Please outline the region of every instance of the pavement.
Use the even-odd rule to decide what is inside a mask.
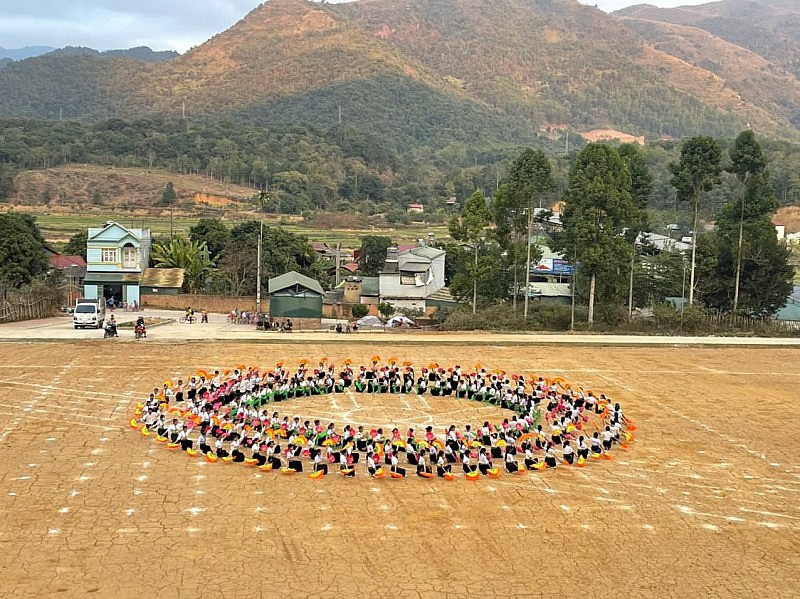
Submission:
[[[164,324],[149,327],[147,339],[135,340],[132,327],[119,329],[119,338],[104,340],[102,329],[73,329],[71,316],[64,315],[45,319],[0,324],[0,341],[62,341],[95,339],[108,343],[121,343],[200,342],[210,340],[274,343],[353,343],[356,339],[371,343],[386,343],[456,345],[523,345],[654,346],[735,346],[800,347],[800,338],[712,336],[695,337],[690,336],[626,335],[573,333],[550,333],[546,332],[522,333],[463,331],[455,332],[422,331],[414,329],[360,330],[356,333],[338,334],[331,328],[336,321],[323,321],[323,328],[315,330],[296,330],[291,333],[257,331],[255,325],[230,324],[224,314],[210,314],[208,323],[181,324],[177,320],[184,314],[180,311],[160,310],[147,310],[139,313],[116,311],[115,315],[119,324],[132,323],[140,313],[147,318],[155,317],[166,320]]]

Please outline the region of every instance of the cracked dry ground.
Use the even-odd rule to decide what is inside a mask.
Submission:
[[[171,597],[230,596],[313,596],[379,592],[401,597],[517,596],[522,597],[734,597],[745,596],[796,597],[800,592],[800,470],[797,459],[799,366],[796,349],[519,347],[362,344],[288,345],[197,343],[193,344],[0,343],[0,596],[129,597],[156,594]],[[365,364],[374,353],[413,360],[418,367],[433,361],[470,367],[477,361],[509,371],[555,376],[611,395],[637,424],[636,443],[610,461],[591,462],[582,470],[568,468],[478,481],[406,480],[330,477],[315,482],[304,476],[257,472],[239,465],[210,464],[170,450],[126,427],[135,406],[156,383],[203,368],[232,367],[242,363],[271,367],[276,361],[327,356],[339,364],[346,356]],[[431,398],[343,395],[285,402],[280,409],[286,413],[354,423],[416,425],[472,422],[502,415],[472,402]]]

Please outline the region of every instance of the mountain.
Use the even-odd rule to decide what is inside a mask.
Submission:
[[[155,51],[146,46],[142,46],[126,49],[120,49],[101,51],[85,47],[77,47],[67,46],[67,47],[56,49],[47,54],[51,56],[92,56],[115,57],[127,57],[144,62],[152,63],[170,60],[179,56],[179,53],[172,51]]]
[[[800,3],[793,0],[729,0],[702,5],[669,9],[662,9],[647,5],[638,5],[612,13],[621,23],[649,42],[654,47],[692,65],[708,70],[723,79],[727,87],[737,92],[744,101],[749,101],[787,119],[796,127],[800,126],[800,15]]]
[[[170,116],[266,125],[287,125],[303,122],[327,129],[342,123],[379,138],[401,150],[420,146],[445,147],[452,143],[535,143],[538,136],[556,135],[563,130],[613,129],[648,137],[678,137],[692,134],[733,135],[749,123],[760,134],[793,140],[800,139],[800,129],[794,120],[798,78],[782,67],[762,68],[768,59],[751,49],[747,54],[750,66],[740,72],[734,68],[740,45],[721,37],[730,58],[720,65],[691,57],[689,42],[665,44],[646,32],[642,22],[652,7],[642,6],[611,16],[573,0],[367,0],[341,4],[314,3],[303,0],[268,0],[230,28],[183,55],[153,64],[125,57],[85,54],[70,56],[57,53],[11,64],[0,70],[0,115],[36,118],[83,118]],[[743,85],[758,80],[761,93],[750,93]]]
[[[56,49],[48,46],[30,46],[16,49],[7,49],[0,46],[0,59],[22,60],[23,59],[41,55],[52,51]]]

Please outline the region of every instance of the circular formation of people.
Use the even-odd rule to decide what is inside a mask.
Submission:
[[[404,478],[410,472],[424,478],[477,480],[483,476],[498,478],[503,473],[517,475],[565,466],[584,467],[591,460],[612,459],[615,449],[626,449],[633,440],[634,423],[624,415],[621,406],[604,395],[567,383],[564,379],[508,374],[501,369],[488,370],[478,363],[470,373],[458,365],[446,369],[433,362],[417,374],[412,363],[390,358],[382,366],[380,356],[373,356],[369,365],[355,366],[349,358],[338,368],[324,357],[313,370],[306,359],[293,368],[280,361],[271,369],[242,366],[224,372],[199,370],[197,374],[154,388],[147,400],[137,405],[130,427],[192,457],[202,457],[209,462],[240,463],[265,471],[274,470],[290,475],[310,470],[309,478],[319,479],[333,472],[352,478],[360,471],[371,477]],[[438,431],[432,426],[402,430],[392,424],[379,428],[312,420],[282,413],[278,406],[286,400],[338,393],[424,395],[468,399],[507,410],[513,414],[499,422],[478,422],[461,426],[450,424]]]

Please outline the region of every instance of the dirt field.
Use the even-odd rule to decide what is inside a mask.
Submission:
[[[800,592],[800,468],[797,463],[799,350],[774,348],[495,346],[406,346],[395,344],[268,345],[263,343],[105,344],[99,341],[0,343],[0,592],[1,597],[221,597],[336,596],[425,597],[797,597]],[[210,464],[170,450],[126,427],[135,404],[166,378],[195,373],[198,368],[233,367],[241,363],[270,366],[283,357],[289,363],[326,356],[338,363],[346,357],[363,364],[375,353],[425,365],[430,361],[472,367],[476,361],[511,371],[555,376],[611,395],[637,425],[636,442],[612,461],[591,461],[585,469],[566,468],[479,481],[399,480],[329,476],[321,480],[254,471],[238,464]],[[343,395],[283,403],[281,412],[354,423],[446,424],[483,420],[488,409],[472,402],[412,397]]]

